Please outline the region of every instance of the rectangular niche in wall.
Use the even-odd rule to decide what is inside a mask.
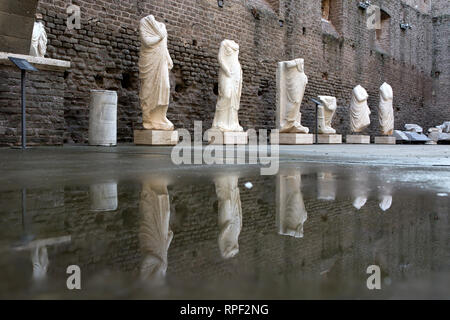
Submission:
[[[377,48],[386,53],[389,53],[390,49],[390,19],[391,19],[389,14],[382,10],[381,11],[381,29],[376,29],[375,41]]]
[[[339,33],[342,32],[343,19],[342,14],[342,0],[321,0],[322,24],[322,31],[325,33],[331,34],[339,38]]]

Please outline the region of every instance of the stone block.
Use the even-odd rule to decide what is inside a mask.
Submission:
[[[396,143],[396,137],[392,136],[377,136],[379,137],[375,137],[375,144],[391,144],[395,145]]]
[[[346,143],[349,144],[370,144],[370,136],[364,135],[347,135],[346,138]]]
[[[309,134],[287,133],[280,133],[279,136],[279,144],[282,145],[309,145],[314,143],[314,138],[313,134]],[[275,145],[274,138],[274,134],[271,134],[271,143]]]
[[[137,145],[177,145],[179,138],[178,131],[171,131],[149,130],[134,130],[134,143]]]

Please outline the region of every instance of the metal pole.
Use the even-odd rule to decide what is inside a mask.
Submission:
[[[26,72],[25,70],[21,70],[21,92],[22,98],[21,96],[22,114],[22,149],[26,149],[26,100],[25,96],[26,94],[25,89]]]
[[[315,144],[318,144],[318,105],[316,104],[315,121]]]

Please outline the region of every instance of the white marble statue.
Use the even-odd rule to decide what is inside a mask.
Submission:
[[[217,197],[218,197],[219,225],[220,232],[218,242],[220,251],[223,258],[228,259],[237,255],[239,251],[238,239],[242,228],[242,212],[239,188],[238,185],[238,177],[234,176],[228,176],[226,177],[219,177],[215,179],[215,185]]]
[[[441,133],[450,133],[450,121],[448,121],[444,122],[442,125],[435,127],[440,130]]]
[[[153,15],[150,15],[141,19],[139,28],[140,34],[141,45],[139,61],[139,77],[141,82],[140,95],[140,101],[143,114],[143,125],[145,129],[152,130],[173,131],[174,125],[166,118],[170,97],[170,89],[169,72],[173,67],[173,62],[168,51],[167,42],[168,35],[165,24],[156,21]]]
[[[392,135],[394,130],[394,122],[393,99],[393,91],[391,86],[385,82],[380,88],[380,98],[379,111],[378,109],[379,115],[379,120],[381,128],[383,135]]]
[[[279,175],[277,187],[277,218],[278,234],[285,235],[297,238],[303,238],[304,233],[303,230],[303,226],[307,219],[307,213],[301,191],[301,174],[298,170],[293,170]]]
[[[355,133],[361,132],[365,129],[370,125],[370,117],[371,112],[368,106],[367,101],[368,97],[369,97],[367,92],[362,86],[358,85],[353,89],[351,102],[350,113],[350,117],[351,131]]]
[[[239,60],[239,45],[235,42],[231,40],[223,40],[219,48],[218,60],[220,65],[219,76],[219,89],[217,105],[212,127],[213,129],[217,129],[223,132],[243,132],[243,128],[240,126],[238,118],[238,112],[240,108],[240,99],[241,99],[243,75],[241,66]]]
[[[332,128],[332,120],[335,114],[337,107],[337,101],[335,97],[329,96],[319,96],[320,102],[322,103],[318,107],[318,130],[320,134],[335,134],[336,130]]]
[[[44,57],[46,53],[47,47],[47,36],[44,24],[42,20],[42,15],[38,14],[36,16],[36,21],[34,25],[31,42],[30,53],[31,56],[40,57]]]
[[[304,59],[294,59],[296,60],[282,62],[278,63],[277,78],[277,120],[280,131],[280,133],[309,133],[309,129],[301,125],[301,114],[300,109],[307,83],[308,83],[308,78],[304,72]]]
[[[170,215],[170,202],[166,181],[148,180],[150,181],[144,181],[141,194],[140,203],[140,212],[142,220],[139,232],[139,236],[140,244],[143,255],[143,260],[140,271],[141,279],[145,280],[149,280],[157,284],[163,282],[167,269],[168,263],[167,259],[168,251],[170,245],[173,237],[173,233],[170,229],[169,225]]]

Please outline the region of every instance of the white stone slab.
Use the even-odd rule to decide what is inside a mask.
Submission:
[[[4,52],[0,52],[0,64],[12,65],[12,62],[7,57],[12,57],[16,58],[25,59],[38,69],[41,70],[59,71],[63,71],[71,67],[71,62],[62,60],[52,59],[32,56],[28,55],[16,54]]]
[[[427,142],[431,140],[427,136],[423,134],[410,131],[406,131],[405,134],[409,139],[409,141],[416,142]]]
[[[279,140],[278,144],[283,145],[309,145],[314,143],[314,138],[313,134],[309,134],[287,133],[279,133]],[[276,143],[274,139],[274,134],[271,134],[271,144],[276,144]]]
[[[375,144],[396,144],[396,138],[393,136],[377,136],[379,137],[375,137]]]
[[[349,144],[370,144],[370,136],[364,135],[347,135],[346,138],[346,143]]]
[[[336,134],[319,134],[318,137],[318,143],[321,144],[342,144],[342,135]],[[315,134],[314,136],[314,143],[315,141]]]
[[[179,139],[178,131],[171,131],[149,130],[134,130],[134,143],[137,145],[175,145],[178,143]]]
[[[216,145],[244,145],[248,144],[248,136],[247,132],[223,132],[219,130],[218,130],[211,129],[207,131],[207,139],[208,143]]]

